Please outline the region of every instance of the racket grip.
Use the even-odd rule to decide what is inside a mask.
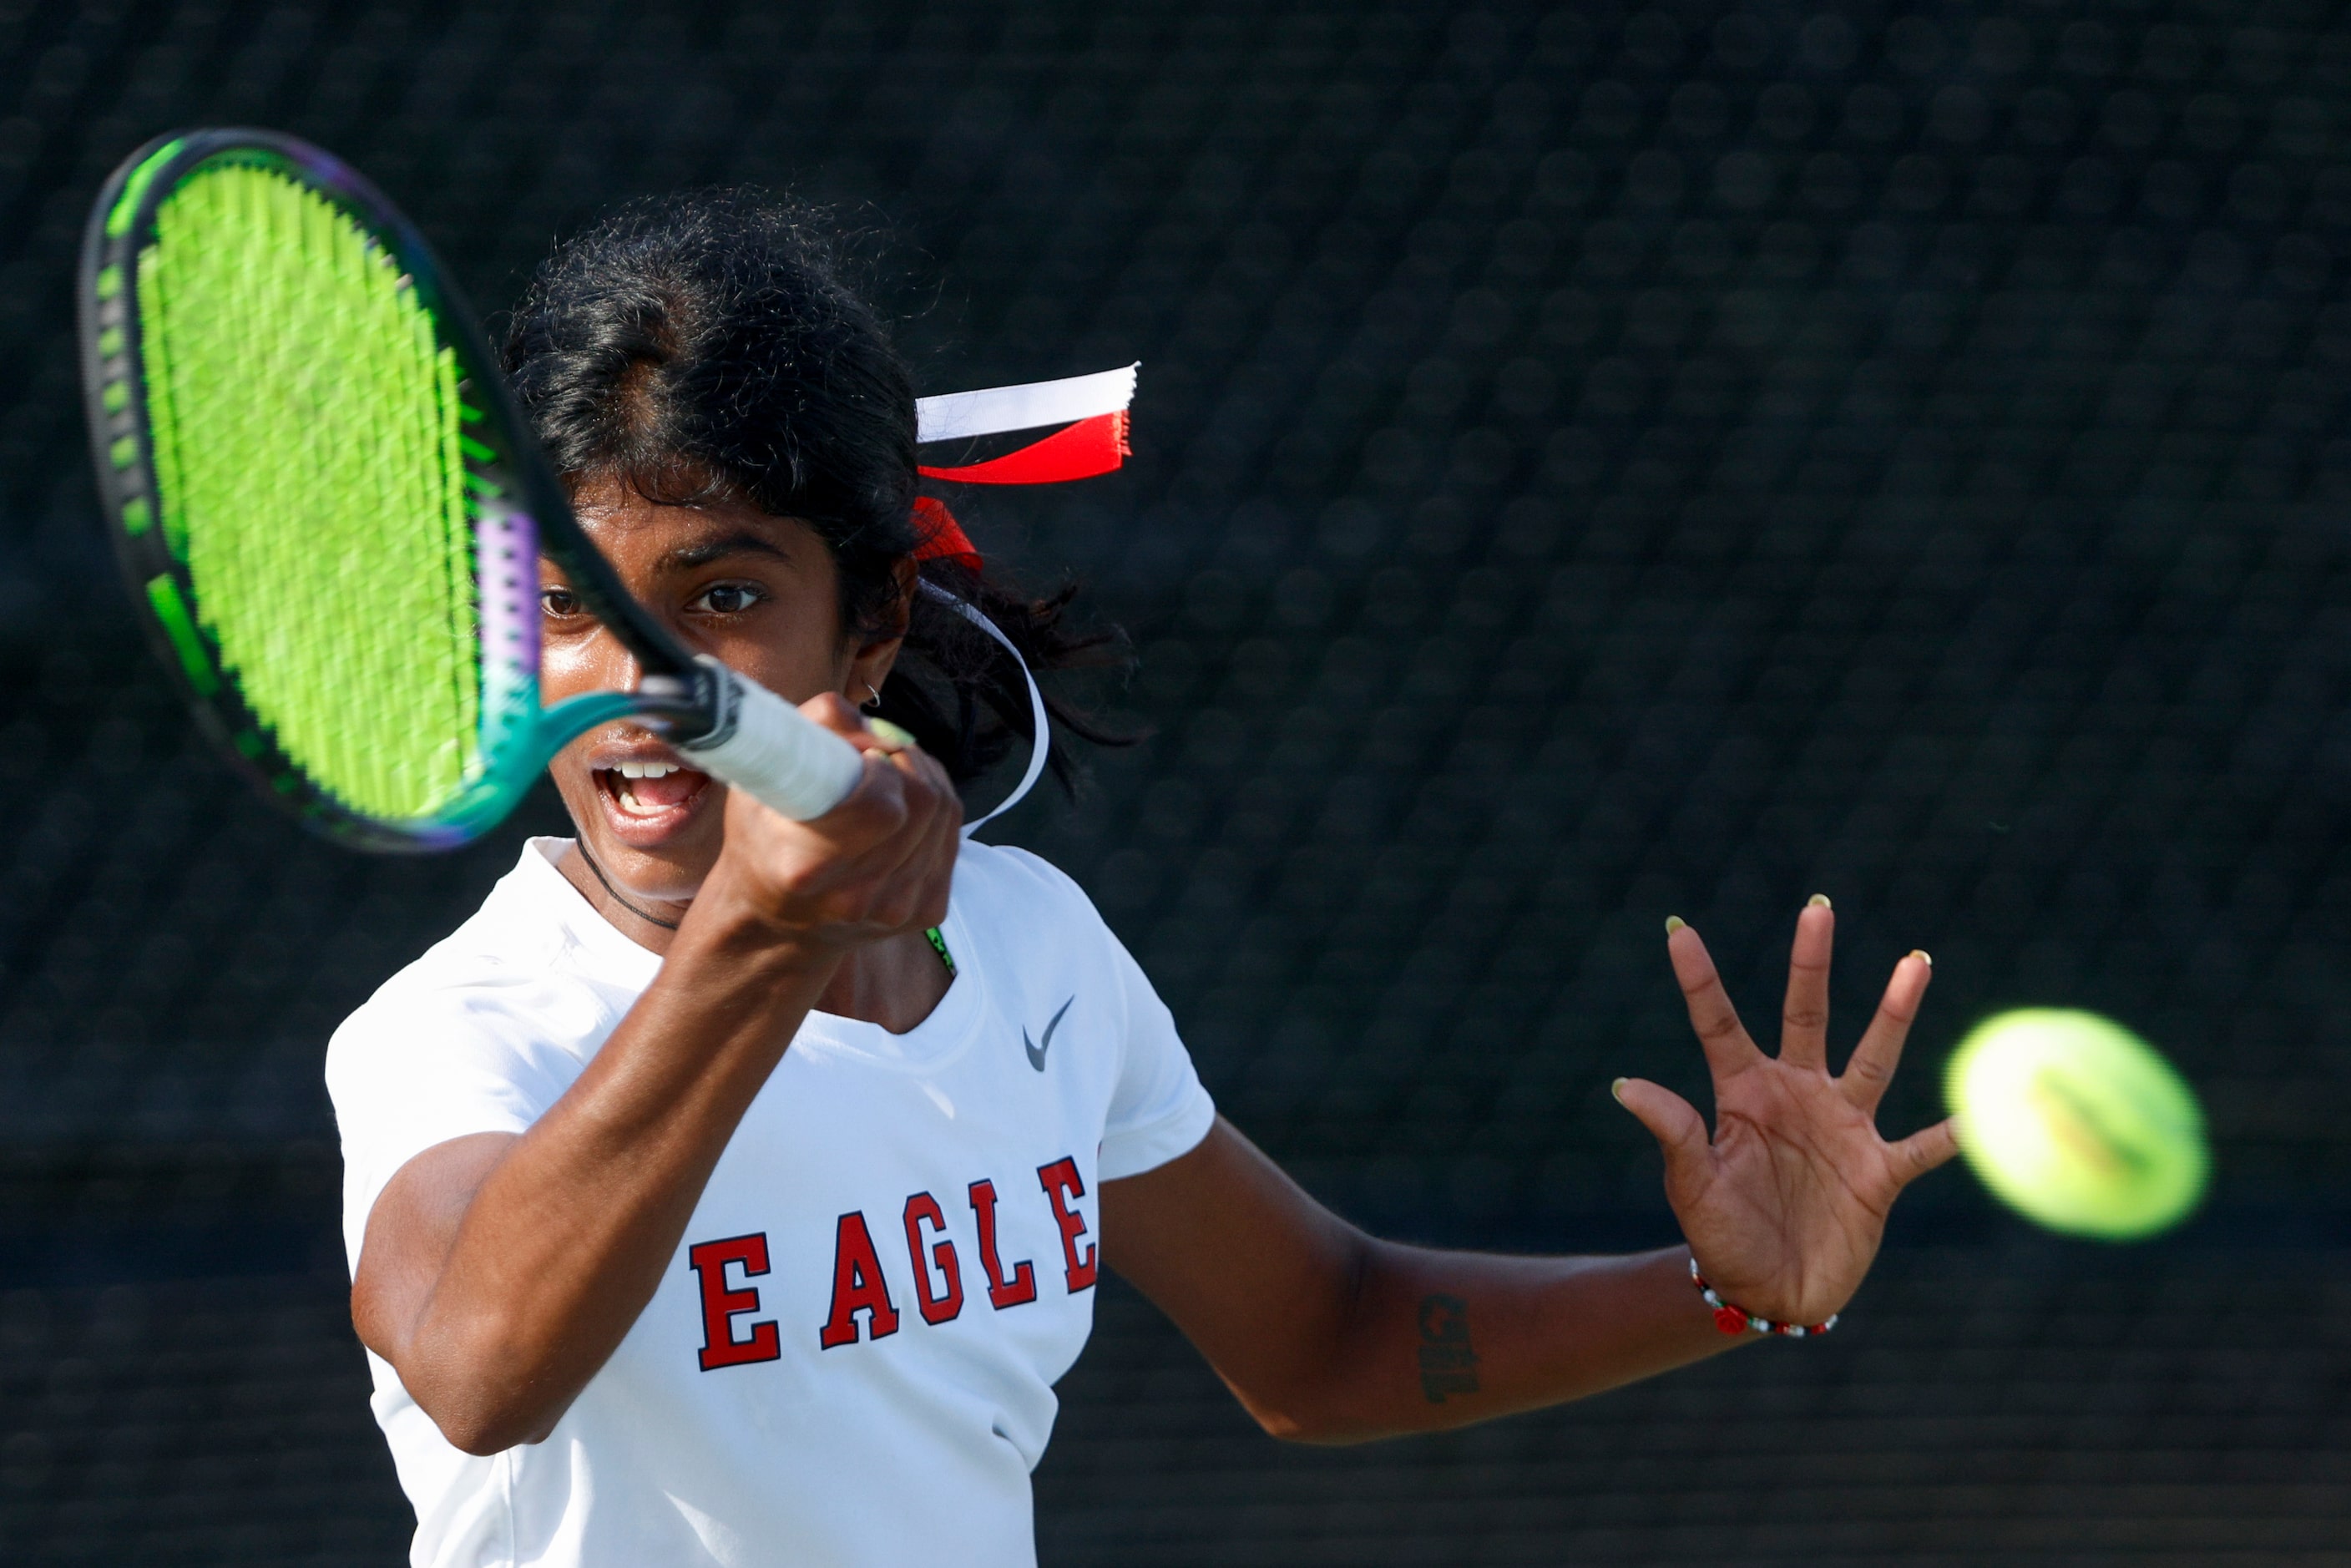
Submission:
[[[802,821],[824,815],[851,793],[862,775],[862,753],[838,735],[817,725],[784,699],[707,657],[700,662],[714,674],[718,721],[710,733],[694,741],[674,743],[694,765],[733,788],[741,789],[788,819]]]

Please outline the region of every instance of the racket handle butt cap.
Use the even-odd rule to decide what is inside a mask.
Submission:
[[[781,697],[712,660],[705,663],[716,671],[720,692],[718,722],[707,736],[677,746],[694,765],[733,788],[743,789],[786,818],[802,821],[824,815],[853,790],[863,771],[861,752],[843,738],[814,723]]]

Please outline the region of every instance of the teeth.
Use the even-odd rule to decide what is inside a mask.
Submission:
[[[638,781],[661,779],[684,770],[680,763],[657,760],[629,760],[614,763],[608,771],[614,775],[612,795],[622,810],[632,816],[654,817],[674,809],[673,805],[638,800],[636,789]]]
[[[669,808],[639,801],[632,787],[624,783],[616,793],[616,798],[623,811],[635,816],[655,816]]]

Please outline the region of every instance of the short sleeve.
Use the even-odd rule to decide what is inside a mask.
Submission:
[[[1173,1018],[1132,956],[1105,928],[1103,934],[1120,980],[1126,1021],[1122,1068],[1107,1115],[1099,1164],[1100,1178],[1113,1180],[1142,1174],[1188,1153],[1205,1138],[1216,1119],[1215,1106],[1176,1031]]]
[[[516,986],[385,988],[348,1019],[334,1036],[328,1051],[326,1080],[338,1121],[345,1168],[343,1225],[348,1260],[355,1272],[372,1204],[392,1178],[414,1155],[448,1140],[475,1134],[526,1132],[568,1090],[585,1061],[547,1038],[562,1031],[530,1026],[555,1009],[583,1006],[583,998],[543,994],[564,988],[557,981]]]

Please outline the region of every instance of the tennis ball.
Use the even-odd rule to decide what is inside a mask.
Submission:
[[[1988,1018],[1963,1040],[1946,1069],[1945,1090],[1964,1156],[1989,1189],[2028,1218],[2057,1231],[2114,1240],[2147,1237],[2181,1220],[2201,1195],[2210,1168],[2201,1112],[2192,1090],[2154,1049],[2126,1028],[2095,1013],[2064,1009],[2021,1009]]]

